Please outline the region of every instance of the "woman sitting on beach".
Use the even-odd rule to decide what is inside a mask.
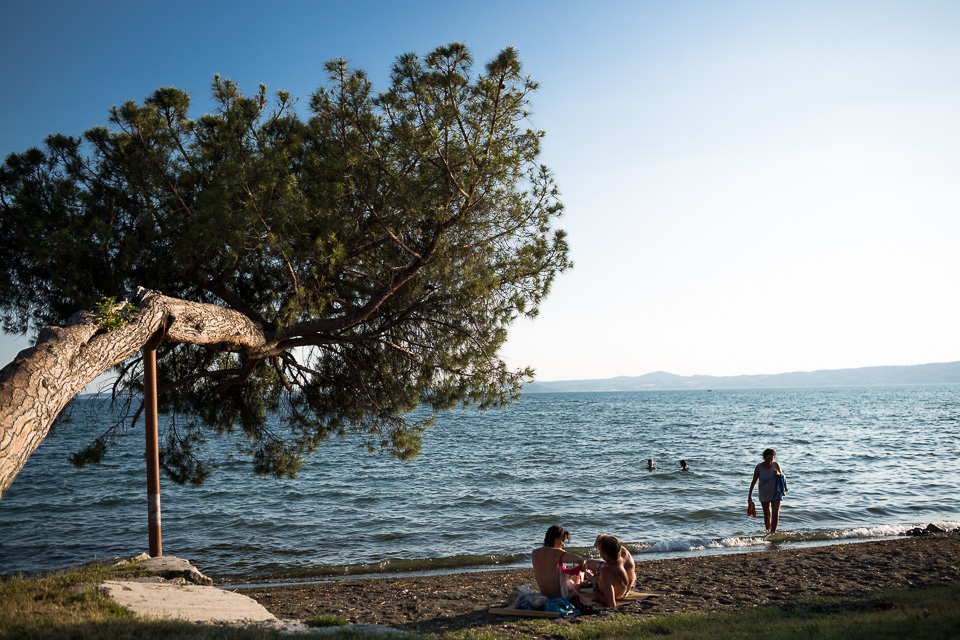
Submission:
[[[540,593],[550,599],[562,597],[560,581],[560,568],[562,563],[575,564],[584,567],[585,559],[578,555],[564,551],[563,546],[570,540],[570,533],[561,526],[553,525],[546,532],[543,546],[533,550],[532,555],[532,560],[535,576]]]
[[[763,461],[756,465],[748,494],[748,504],[753,504],[752,497],[754,487],[759,481],[758,494],[763,509],[765,529],[771,533],[775,533],[777,529],[782,496],[780,485],[782,479],[786,479],[779,464],[775,461],[776,453],[774,449],[769,448],[763,451]],[[782,484],[782,492],[786,493],[785,480]]]

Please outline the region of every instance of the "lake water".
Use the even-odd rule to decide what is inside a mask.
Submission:
[[[231,441],[211,441],[221,466],[201,488],[177,487],[161,475],[163,552],[190,560],[210,577],[270,576],[307,577],[414,570],[450,570],[524,564],[550,524],[561,524],[573,533],[572,548],[589,547],[598,532],[609,532],[625,541],[638,559],[805,544],[811,541],[865,539],[896,535],[931,522],[960,527],[960,385],[906,387],[606,393],[529,394],[505,411],[460,410],[440,416],[417,460],[405,463],[361,451],[353,439],[326,442],[294,480],[259,479]],[[131,555],[147,550],[146,486],[142,427],[127,434],[102,465],[75,470],[65,458],[107,428],[107,418],[82,411],[35,452],[0,503],[0,574],[41,571],[103,557]],[[746,498],[752,471],[765,447],[774,447],[790,485],[776,537],[764,539],[762,518],[746,518]],[[659,469],[647,472],[646,459],[653,458]],[[688,460],[690,471],[680,471],[680,459]]]

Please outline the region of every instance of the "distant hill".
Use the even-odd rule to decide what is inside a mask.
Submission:
[[[634,377],[624,376],[602,379],[541,382],[535,381],[525,388],[526,393],[626,391],[695,390],[868,386],[888,386],[960,383],[960,362],[906,366],[889,366],[774,374],[770,375],[712,376],[681,376],[664,372],[656,372]]]

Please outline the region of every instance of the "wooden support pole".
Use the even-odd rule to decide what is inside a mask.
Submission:
[[[157,388],[156,350],[160,339],[152,340],[143,349],[145,418],[148,508],[149,543],[149,556],[154,557],[162,556],[160,495],[159,484],[159,443]]]

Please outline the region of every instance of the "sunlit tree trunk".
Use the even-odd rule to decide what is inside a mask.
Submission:
[[[99,328],[95,314],[89,311],[77,312],[63,327],[48,327],[41,332],[35,346],[20,352],[14,360],[0,371],[0,497],[4,494],[28,459],[48,434],[53,422],[69,401],[102,373],[136,353],[160,328],[165,328],[164,339],[168,341],[207,344],[219,343],[226,349],[255,351],[264,347],[266,342],[262,328],[237,312],[214,305],[190,302],[164,296],[157,292],[142,289],[132,298],[139,311],[129,324],[108,333]]]

